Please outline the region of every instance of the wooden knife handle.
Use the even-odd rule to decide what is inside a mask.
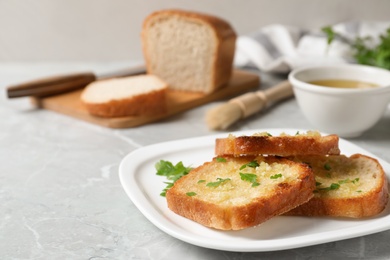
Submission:
[[[7,92],[8,98],[13,98],[27,96],[43,97],[62,93],[74,90],[83,88],[88,84],[96,80],[96,75],[90,72],[80,73],[68,75],[47,77],[47,78],[31,81],[24,83],[8,87]]]

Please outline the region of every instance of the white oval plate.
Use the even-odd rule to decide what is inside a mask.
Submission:
[[[127,155],[122,161],[119,168],[119,175],[121,183],[125,191],[132,201],[145,217],[160,229],[170,235],[185,242],[202,247],[228,251],[249,252],[271,251],[289,249],[313,245],[362,236],[390,229],[390,202],[380,215],[370,218],[361,219],[278,216],[256,227],[237,231],[221,231],[208,228],[174,213],[168,209],[165,197],[161,197],[160,193],[165,187],[164,181],[168,181],[163,176],[156,176],[155,163],[161,160],[168,160],[175,164],[181,160],[185,166],[195,167],[213,159],[215,141],[216,137],[227,137],[227,134],[214,135],[167,142],[152,145],[138,149]],[[388,179],[390,175],[390,164],[346,140],[340,139],[339,146],[343,155],[351,155],[358,152],[378,159],[385,171]],[[268,132],[275,136],[283,132],[294,135],[298,129],[261,129],[232,133],[236,135],[251,135],[256,132]]]

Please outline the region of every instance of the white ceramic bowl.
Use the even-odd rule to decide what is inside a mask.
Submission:
[[[377,123],[383,115],[390,101],[390,71],[374,67],[351,64],[345,65],[323,66],[308,67],[294,70],[289,74],[289,80],[293,87],[294,93],[298,103],[304,115],[316,129],[324,132],[337,134],[342,137],[357,137]],[[363,89],[331,88],[307,83],[316,80],[323,80],[326,79],[338,79],[362,81],[378,85],[379,87]]]

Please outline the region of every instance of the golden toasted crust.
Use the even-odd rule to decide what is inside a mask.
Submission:
[[[108,102],[102,103],[90,103],[84,102],[84,104],[89,113],[92,115],[103,117],[114,117],[137,116],[147,116],[166,113],[167,112],[166,95],[166,88],[158,90],[155,90],[151,92],[134,96],[130,98],[125,98],[118,100],[112,100]]]
[[[360,154],[356,154],[349,157],[344,156],[316,157],[299,157],[298,160],[308,162],[312,167],[317,181],[324,181],[324,172],[323,165],[327,162],[330,168],[329,177],[331,182],[341,185],[337,190],[321,190],[321,185],[317,187],[318,192],[316,192],[314,197],[308,202],[286,213],[286,215],[321,216],[360,218],[373,216],[378,214],[383,211],[388,202],[388,182],[382,167],[376,159]],[[342,185],[350,185],[346,191],[341,191]],[[331,165],[335,165],[333,170]]]
[[[218,155],[232,155],[236,156],[247,155],[266,155],[264,154],[281,156],[304,155],[315,155],[338,154],[340,153],[338,146],[339,139],[337,135],[330,135],[326,136],[251,136],[245,136],[222,138],[216,139],[215,154]]]
[[[169,208],[176,213],[208,227],[224,230],[238,230],[258,225],[273,217],[284,213],[306,202],[312,197],[315,186],[314,177],[311,169],[304,164],[294,162],[283,158],[267,157],[223,157],[227,160],[221,163],[215,158],[212,162],[208,162],[192,171],[177,181],[172,188],[167,191],[166,196]],[[252,187],[251,183],[240,178],[240,173],[245,171],[241,166],[254,160],[260,162],[259,171],[251,169],[258,176],[259,186]],[[206,183],[218,179],[231,179],[217,187],[208,187]],[[269,177],[276,171],[284,176],[274,179]],[[195,196],[188,196],[186,192],[196,192]]]
[[[151,14],[144,20],[141,35],[143,52],[145,60],[147,71],[150,74],[154,74],[157,72],[153,71],[151,53],[146,43],[148,38],[149,27],[160,20],[172,16],[179,16],[194,22],[204,24],[212,28],[215,34],[218,44],[213,56],[209,58],[213,60],[212,70],[209,72],[212,74],[211,79],[212,80],[210,92],[214,91],[225,86],[231,78],[233,67],[232,65],[234,57],[236,40],[237,36],[231,25],[226,21],[218,17],[201,13],[175,9],[169,9],[167,10],[163,10],[157,11]]]

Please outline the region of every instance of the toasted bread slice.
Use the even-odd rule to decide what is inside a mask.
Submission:
[[[382,167],[376,159],[360,154],[356,154],[349,157],[343,155],[335,156],[306,156],[294,158],[297,161],[304,162],[311,166],[316,178],[317,185],[314,197],[308,202],[288,212],[287,215],[322,216],[328,216],[358,218],[373,216],[383,211],[388,202],[388,184],[387,179]]]
[[[241,136],[237,137],[230,135],[226,138],[220,138],[216,139],[215,153],[217,156],[226,155],[240,156],[245,155],[272,155],[283,156],[306,155],[325,155],[330,154],[334,155],[341,154],[338,145],[339,137],[336,135],[332,135],[322,136],[319,132],[313,131],[309,131],[304,134],[291,135],[283,134],[279,136],[271,136],[267,133],[260,133],[249,136]]]
[[[174,186],[167,191],[166,195],[168,207],[174,212],[208,227],[224,230],[238,230],[258,225],[273,217],[284,213],[306,202],[313,197],[313,191],[315,187],[315,182],[313,172],[306,164],[294,162],[285,158],[269,157],[230,157],[226,156],[216,158],[192,170],[189,174],[184,176],[175,182]]]

